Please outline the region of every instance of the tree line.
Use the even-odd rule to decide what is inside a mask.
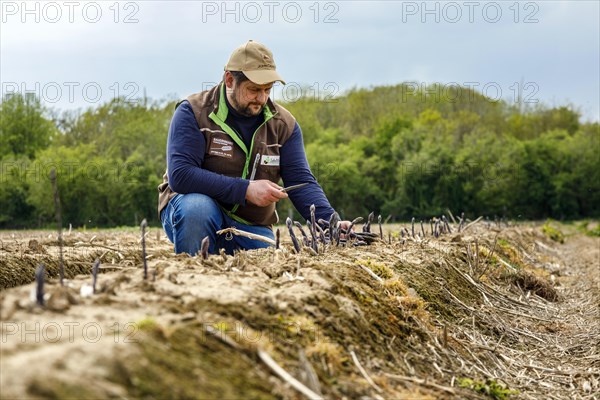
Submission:
[[[340,97],[323,99],[308,94],[283,105],[293,113],[302,128],[309,163],[333,205],[346,219],[374,211],[393,220],[426,219],[449,210],[457,214],[526,220],[543,218],[572,219],[600,216],[600,124],[580,122],[580,114],[571,106],[550,107],[542,105],[530,107],[490,99],[473,89],[435,85],[417,90],[405,84],[364,89],[352,89]],[[175,102],[144,100],[133,102],[118,98],[82,112],[60,112],[50,109],[34,96],[14,94],[0,102],[0,204],[0,229],[50,227],[54,220],[54,206],[49,176],[52,167],[57,170],[64,225],[106,227],[138,224],[144,218],[159,223],[156,211],[157,190],[166,166],[165,153],[167,134]],[[290,201],[278,203],[279,215],[295,213]]]

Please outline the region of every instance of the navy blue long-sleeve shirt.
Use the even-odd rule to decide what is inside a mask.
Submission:
[[[203,165],[206,143],[204,136],[200,131],[190,103],[184,100],[177,108],[170,124],[167,146],[167,166],[169,185],[173,191],[183,194],[190,193],[201,193],[227,204],[246,204],[245,196],[250,180],[239,178],[229,177],[204,169]],[[296,123],[293,133],[280,149],[280,173],[285,187],[308,182],[306,186],[289,192],[288,195],[294,206],[305,219],[310,219],[310,204],[316,204],[316,217],[328,220],[334,210],[310,169],[306,158],[300,126]],[[262,114],[257,117],[246,117],[236,113],[228,104],[229,110],[227,123],[237,131],[248,145],[256,128],[263,120]]]

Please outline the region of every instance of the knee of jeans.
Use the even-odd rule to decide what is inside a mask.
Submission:
[[[216,222],[221,216],[221,210],[215,201],[210,197],[202,194],[194,193],[182,195],[178,202],[177,213],[179,215],[179,219],[184,219],[189,222],[191,221],[200,223],[212,220]]]

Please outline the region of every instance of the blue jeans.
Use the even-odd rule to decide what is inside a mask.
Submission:
[[[210,241],[209,253],[218,254],[220,248],[224,248],[227,254],[233,254],[234,250],[242,249],[246,250],[269,247],[270,245],[264,242],[235,235],[217,235],[216,231],[231,227],[275,239],[272,229],[266,226],[247,225],[236,221],[228,216],[211,197],[196,193],[189,194],[178,194],[170,200],[167,206],[161,213],[161,219],[163,227],[168,237],[174,244],[175,253],[187,253],[191,255],[196,255],[200,249],[201,243],[204,237],[208,236]]]

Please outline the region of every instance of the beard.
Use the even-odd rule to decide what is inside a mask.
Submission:
[[[264,105],[254,102],[249,103],[244,106],[239,103],[237,99],[238,92],[235,89],[232,94],[230,103],[238,113],[247,117],[253,117],[258,115],[264,110]]]

